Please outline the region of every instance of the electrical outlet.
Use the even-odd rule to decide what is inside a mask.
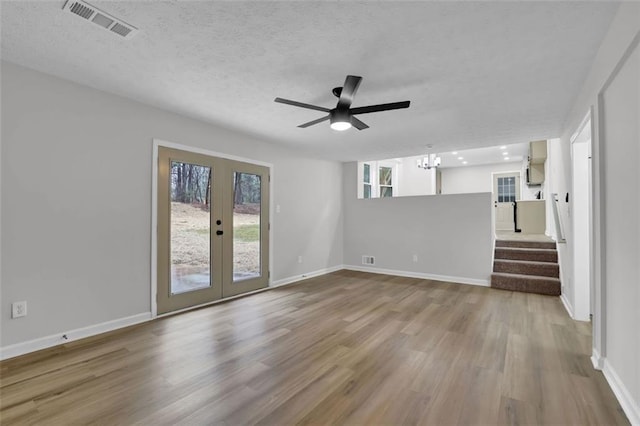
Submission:
[[[375,257],[373,256],[363,255],[362,258],[362,264],[365,265],[375,265]]]
[[[16,318],[23,317],[27,315],[27,302],[25,301],[19,301],[21,302],[16,302],[12,303],[12,318]]]
[[[302,256],[298,256],[298,263],[301,264],[303,263],[303,258]]]
[[[418,262],[418,255],[416,254],[414,254],[412,258],[413,260],[413,262]]]

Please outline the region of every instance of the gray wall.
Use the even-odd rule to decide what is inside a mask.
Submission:
[[[595,305],[593,320],[593,361],[601,367],[632,423],[640,424],[640,313],[640,221],[640,174],[638,170],[640,136],[638,126],[640,122],[639,50],[638,46],[617,75],[615,71],[634,41],[640,39],[640,4],[629,2],[621,5],[601,46],[581,91],[577,97],[562,132],[561,138],[553,148],[552,157],[550,191],[560,193],[571,192],[571,168],[570,139],[589,109],[593,107],[592,164],[594,177],[593,200],[594,265]],[[573,292],[573,277],[565,275],[571,274],[573,249],[572,220],[565,210],[571,206],[563,206],[567,244],[559,246],[562,263],[564,285],[569,293]],[[602,93],[605,105],[601,115],[598,106],[598,93]]]
[[[603,94],[604,107],[604,159],[605,181],[603,191],[604,197],[606,234],[604,241],[605,250],[606,308],[607,315],[606,330],[606,358],[620,377],[636,402],[636,408],[640,407],[640,305],[640,175],[638,166],[640,159],[640,47],[636,46],[632,54]]]
[[[438,275],[469,282],[477,281],[488,282],[492,265],[492,206],[490,193],[406,197],[373,199],[356,199],[356,163],[344,163],[344,265],[362,267],[362,255],[376,256],[375,268],[417,274]],[[413,261],[413,254],[418,254],[418,262]]]
[[[2,166],[1,170],[2,224],[2,306],[1,345],[5,346],[150,311],[152,139],[156,138],[274,164],[273,206],[280,205],[281,213],[273,213],[272,231],[274,266],[271,279],[276,281],[342,264],[342,167],[340,163],[310,159],[230,130],[190,119],[11,64],[2,61]],[[10,320],[10,303],[21,300],[28,301],[28,317]],[[304,263],[297,264],[298,255],[303,255]]]

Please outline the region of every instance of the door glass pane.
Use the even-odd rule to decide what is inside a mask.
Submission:
[[[210,212],[212,168],[172,160],[170,178],[171,203],[170,220],[170,256],[171,270],[170,291],[172,295],[210,287],[211,283],[210,258]]]
[[[261,175],[239,172],[233,172],[233,179],[234,190],[233,227],[233,282],[261,276],[261,246],[260,242],[261,226]]]
[[[515,177],[497,177],[498,191],[498,202],[512,202],[516,201],[516,182]]]
[[[363,178],[363,182],[368,183],[370,183],[370,165],[365,163],[363,166],[364,175]]]

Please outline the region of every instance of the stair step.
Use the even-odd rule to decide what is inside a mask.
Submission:
[[[520,260],[528,261],[547,262],[558,263],[557,251],[550,249],[513,248],[503,247],[496,247],[495,252],[495,259]]]
[[[493,272],[527,275],[550,277],[559,278],[559,267],[558,263],[515,260],[497,259],[494,262]]]
[[[527,241],[501,240],[495,240],[496,247],[528,248],[543,249],[556,249],[556,242],[531,241]]]
[[[491,287],[499,289],[556,296],[561,295],[561,285],[559,279],[550,277],[541,277],[528,275],[501,273],[493,273],[491,280]]]

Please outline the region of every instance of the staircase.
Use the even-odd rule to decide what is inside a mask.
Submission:
[[[561,286],[559,276],[559,265],[555,242],[514,241],[496,240],[495,252],[491,288],[556,296],[561,295]]]

